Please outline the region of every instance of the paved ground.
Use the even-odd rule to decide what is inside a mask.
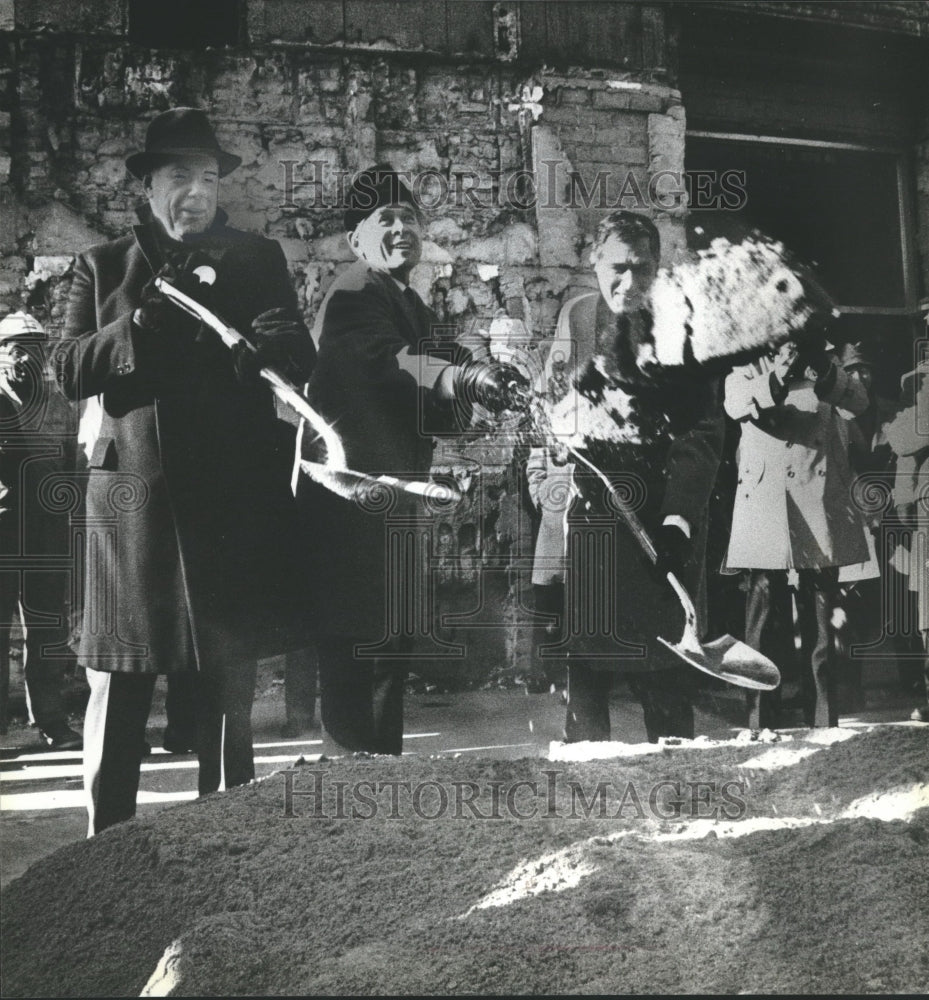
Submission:
[[[48,752],[22,718],[14,719],[7,734],[0,738],[0,888],[25,871],[29,865],[61,846],[86,836],[80,753]],[[559,694],[528,694],[521,688],[513,690],[412,694],[407,697],[404,753],[482,756],[509,758],[546,755],[551,741],[561,739],[565,710]],[[288,766],[302,755],[341,753],[319,731],[302,740],[285,740],[279,735],[284,718],[283,685],[271,667],[262,665],[254,712],[257,776],[265,776]],[[144,761],[138,808],[142,814],[196,797],[196,755],[169,755],[160,746],[164,723],[164,690],[159,681],[147,736],[155,751]],[[718,740],[736,735],[745,717],[740,694],[731,689],[702,692],[698,701],[697,732]],[[914,699],[898,694],[887,672],[866,678],[869,710],[842,716],[842,723],[893,721],[908,718]],[[630,744],[646,740],[640,709],[622,685],[615,692],[611,708],[614,737]]]

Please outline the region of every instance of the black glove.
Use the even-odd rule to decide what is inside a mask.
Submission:
[[[151,278],[141,290],[139,307],[134,310],[132,317],[133,325],[144,332],[153,332],[161,330],[169,326],[178,318],[179,312],[157,288],[155,284],[157,278],[162,277],[170,281],[174,276],[173,268],[169,273],[167,265]]]
[[[662,524],[658,529],[655,535],[654,541],[657,552],[656,570],[662,580],[670,571],[681,581],[684,567],[692,553],[692,541],[686,534],[682,528],[674,524]]]
[[[306,374],[306,361],[311,352],[311,340],[304,324],[290,309],[279,307],[264,311],[252,321],[254,350],[244,343],[238,344],[233,350],[236,375],[241,382],[248,384],[258,381],[261,368],[272,368],[293,381],[302,381]]]
[[[191,273],[199,258],[193,254],[180,255],[175,254],[165,263],[143,288],[140,294],[140,306],[133,312],[132,321],[138,329],[148,332],[169,330],[189,335],[196,333],[199,328],[199,321],[171,301],[154,284],[158,278],[163,279],[181,291],[196,299],[200,298],[200,280]]]
[[[524,407],[525,394],[529,387],[529,382],[518,369],[510,365],[494,361],[474,361],[458,368],[454,384],[455,397],[470,403],[477,403],[496,414],[508,409],[519,409]]]

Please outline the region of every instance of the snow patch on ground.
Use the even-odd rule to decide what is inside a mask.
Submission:
[[[617,834],[606,838],[600,837],[578,842],[558,851],[522,863],[515,868],[500,885],[458,917],[463,920],[478,910],[509,905],[523,899],[546,892],[560,892],[577,886],[582,879],[594,873],[598,868],[592,861],[583,859],[582,855],[590,843],[616,839]],[[619,835],[627,835],[626,831]]]
[[[910,821],[919,810],[929,808],[929,784],[916,783],[883,792],[873,793],[856,800],[842,812],[842,818],[867,818],[888,821],[899,820]]]
[[[792,765],[820,751],[820,747],[775,747],[738,765],[742,768],[756,770],[776,770]]]
[[[678,825],[672,830],[656,828],[646,832],[627,830],[585,839],[560,850],[520,863],[498,886],[457,918],[465,919],[479,910],[510,905],[519,901],[548,892],[560,892],[577,887],[583,879],[595,873],[599,866],[587,855],[591,847],[610,844],[627,837],[635,837],[646,842],[669,843],[700,840],[710,836],[722,839],[734,839],[768,831],[795,829],[826,824],[845,819],[874,819],[884,821],[910,821],[919,809],[929,808],[929,785],[918,783],[872,794],[856,800],[835,816],[784,817],[760,816],[726,822],[710,819],[700,819]]]

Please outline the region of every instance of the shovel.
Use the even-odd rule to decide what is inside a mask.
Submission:
[[[344,498],[355,499],[366,491],[389,488],[430,498],[438,502],[451,503],[461,499],[460,494],[451,487],[442,484],[400,479],[388,476],[371,476],[348,469],[342,443],[334,428],[312,407],[297,387],[270,368],[262,368],[259,373],[261,378],[269,384],[274,394],[307,422],[324,442],[327,456],[326,464],[301,461],[301,469],[317,482]],[[155,281],[157,289],[174,304],[210,327],[230,350],[241,343],[254,352],[254,346],[239,332],[227,324],[214,313],[161,277]],[[216,275],[212,267],[202,266],[193,271],[203,283],[209,285],[215,281]]]
[[[386,488],[399,490],[429,499],[442,504],[456,503],[462,499],[461,493],[446,483],[405,480],[385,475],[374,476],[348,469],[334,468],[330,466],[301,459],[300,464],[302,470],[312,479],[338,495],[346,499],[359,500],[370,491],[374,491],[374,497],[381,490]]]
[[[684,631],[679,643],[672,643],[659,635],[658,640],[689,664],[702,672],[736,686],[757,691],[769,691],[777,688],[781,680],[778,668],[770,659],[728,634],[709,642],[701,643],[697,632],[696,611],[692,600],[686,589],[673,573],[669,572],[666,578],[674,590],[685,612]],[[634,511],[621,499],[607,476],[588,459],[569,445],[567,450],[579,461],[596,474],[610,492],[623,518],[649,560],[656,565],[658,556],[654,543]]]

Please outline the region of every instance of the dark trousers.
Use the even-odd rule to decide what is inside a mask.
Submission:
[[[223,779],[226,788],[248,783],[255,777],[251,713],[257,677],[257,663],[254,659],[226,664],[214,672],[204,668],[198,675],[197,749],[199,765],[198,792],[202,795],[218,790]]]
[[[546,646],[555,645],[563,633],[565,606],[565,584],[557,581],[546,585],[533,585],[534,608],[537,613],[552,616],[552,620],[544,624],[535,626],[533,638],[534,654],[548,684],[562,687],[566,684],[567,657],[563,654],[555,656],[542,655]]]
[[[832,615],[838,597],[837,568],[799,570],[799,586],[797,598],[798,621],[801,639],[801,698],[805,724],[812,727],[837,726],[838,721],[835,658]],[[788,650],[792,652],[793,626],[786,570],[749,570],[748,575],[748,591],[746,603],[746,641],[748,645],[769,657],[779,666],[789,661]],[[762,694],[751,692],[747,695],[750,728],[774,727],[779,723],[780,695],[779,691]]]
[[[688,668],[625,674],[630,689],[642,706],[647,737],[650,742],[656,742],[660,736],[676,736],[690,739],[694,738],[693,682]],[[607,670],[600,670],[580,665],[570,665],[568,669],[568,702],[565,728],[566,742],[607,741],[611,738],[609,707],[610,695],[616,674]]]
[[[356,658],[354,654],[355,640],[340,636],[321,637],[317,642],[322,723],[331,738],[347,751],[398,755],[402,753],[403,725],[403,695],[408,665],[408,661],[400,656],[407,650],[399,643],[397,647],[398,657]]]
[[[90,696],[85,715],[83,764],[85,789],[89,819],[88,837],[135,815],[145,728],[151,705],[156,679],[156,675],[104,672],[87,668]]]
[[[318,679],[318,667],[316,648],[311,647],[288,653],[285,658],[285,712],[288,727],[296,732],[306,732],[315,726],[315,710]]]
[[[166,675],[167,685],[165,703],[166,720],[165,741],[172,739],[179,743],[190,742],[192,746],[196,738],[197,720],[198,675],[194,667],[188,670]]]
[[[87,669],[90,694],[84,725],[84,781],[89,818],[89,836],[135,815],[145,732],[156,680],[156,675],[108,672]],[[196,705],[199,772],[198,789],[201,796],[218,789],[224,776],[226,788],[247,783],[255,777],[250,718],[258,665],[253,661],[244,661],[236,665],[224,664],[223,668],[196,674]]]
[[[0,724],[6,725],[8,713],[11,626],[20,613],[25,627],[24,656],[24,673],[27,708],[30,721],[44,731],[66,724],[67,718],[62,691],[64,664],[68,658],[65,644],[68,636],[68,623],[65,604],[65,579],[61,572],[31,570],[21,576],[18,572],[0,572]],[[55,647],[56,656],[44,654],[51,647]],[[49,616],[59,619],[57,624],[49,624]]]

